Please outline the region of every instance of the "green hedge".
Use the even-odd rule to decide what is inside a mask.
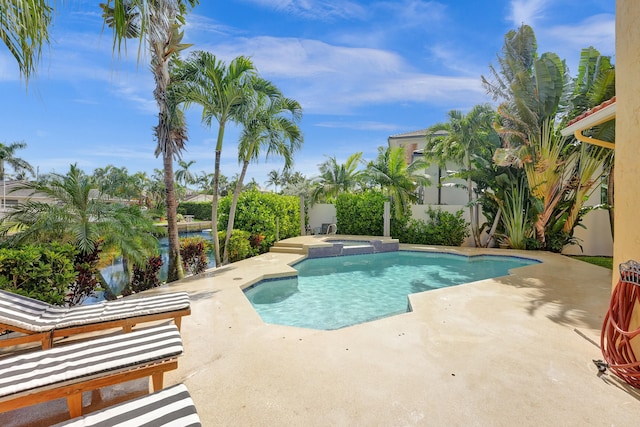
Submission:
[[[193,215],[195,220],[206,221],[211,221],[212,215],[212,202],[183,202],[178,205],[177,209],[177,213],[183,215]]]
[[[262,193],[258,191],[246,191],[240,194],[235,215],[234,230],[245,230],[254,238],[262,237],[258,252],[262,253],[267,251],[276,241],[300,235],[300,199],[296,196],[287,196],[270,193]],[[219,212],[218,231],[226,231],[232,195],[228,195],[220,199]]]
[[[385,196],[378,192],[370,191],[360,194],[349,194],[343,193],[338,196],[335,203],[336,211],[337,228],[339,234],[359,235],[382,236],[384,227],[383,217]]]
[[[0,288],[8,291],[40,300],[55,305],[64,305],[69,285],[75,281],[77,274],[74,269],[75,248],[71,245],[50,244],[50,245],[25,246],[20,248],[6,248],[0,249]]]

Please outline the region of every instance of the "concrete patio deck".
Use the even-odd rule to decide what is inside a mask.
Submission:
[[[509,276],[411,295],[412,312],[334,331],[320,331],[265,324],[244,296],[240,287],[293,270],[288,265],[303,257],[294,254],[270,253],[153,290],[157,292],[184,290],[191,294],[192,315],[183,319],[182,332],[185,349],[177,370],[167,374],[164,386],[184,382],[190,391],[204,426],[634,426],[640,423],[640,392],[609,373],[599,376],[592,359],[603,358],[599,348],[600,328],[609,303],[611,271],[552,253],[508,251],[544,261],[540,264],[515,269]],[[62,400],[0,414],[1,426],[44,426],[65,419],[66,404]],[[97,393],[85,396],[85,412],[147,392],[147,382],[140,380],[104,390],[100,401]],[[462,253],[479,253],[471,248],[449,248]],[[444,250],[403,245],[403,249]],[[506,254],[498,249],[481,252]]]

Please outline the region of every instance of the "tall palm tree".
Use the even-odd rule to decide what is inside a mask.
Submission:
[[[257,162],[262,152],[266,149],[265,157],[276,155],[284,158],[285,170],[292,166],[294,152],[299,149],[303,141],[302,134],[296,123],[301,119],[302,109],[298,101],[280,96],[277,87],[267,84],[255,85],[264,89],[256,94],[256,103],[251,103],[243,121],[243,129],[240,139],[238,151],[238,159],[242,166],[241,172],[236,184],[230,208],[222,263],[227,264],[229,260],[229,243],[233,229],[236,207],[248,166],[250,162]],[[265,92],[265,88],[270,88],[270,93]]]
[[[159,108],[158,123],[154,130],[157,142],[156,156],[162,155],[166,198],[169,250],[168,281],[178,280],[184,276],[180,259],[177,220],[177,206],[174,183],[173,160],[179,156],[184,147],[187,137],[182,112],[177,109],[179,102],[168,93],[171,77],[169,71],[169,63],[173,56],[191,45],[181,43],[184,34],[179,30],[184,21],[187,6],[193,7],[198,4],[198,0],[110,0],[101,5],[105,22],[114,32],[114,46],[120,50],[121,45],[128,38],[139,38],[141,50],[146,47],[150,52],[151,68],[156,85],[154,92],[154,97]]]
[[[256,71],[252,61],[244,56],[240,56],[232,60],[228,66],[209,52],[197,51],[190,55],[186,61],[178,63],[175,72],[177,77],[182,83],[182,90],[181,100],[187,107],[193,104],[199,105],[203,108],[202,117],[203,123],[210,127],[214,120],[218,122],[218,131],[215,149],[215,160],[213,186],[212,215],[212,222],[214,249],[216,266],[220,266],[220,248],[216,230],[218,230],[218,206],[221,153],[226,125],[229,121],[236,122],[240,120],[242,108],[251,98],[253,92],[252,81]]]
[[[312,193],[312,202],[326,201],[336,197],[343,192],[348,192],[358,188],[361,184],[364,176],[363,171],[358,169],[362,159],[363,152],[357,152],[348,157],[344,164],[338,163],[335,156],[331,156],[324,162],[319,165],[320,176],[314,180],[313,184],[315,187]]]
[[[376,160],[369,162],[364,174],[370,180],[377,186],[381,188],[384,194],[390,198],[394,206],[394,217],[398,219],[402,218],[408,211],[410,203],[417,201],[416,189],[420,186],[429,185],[429,181],[425,173],[428,164],[425,160],[421,158],[414,160],[411,164],[407,165],[405,158],[405,153],[403,147],[379,147]]]
[[[10,166],[16,173],[27,171],[32,174],[34,173],[33,167],[25,160],[15,156],[15,152],[20,149],[26,148],[27,144],[23,142],[14,142],[7,145],[0,143],[0,178],[3,183],[3,190],[2,208],[5,209],[6,207],[5,203],[6,199],[6,165]]]
[[[474,201],[473,171],[475,157],[490,159],[495,151],[499,146],[499,139],[493,127],[495,112],[489,104],[480,104],[473,107],[471,111],[466,114],[458,110],[451,110],[448,114],[448,121],[431,126],[428,130],[429,134],[444,130],[446,134],[428,138],[424,151],[427,159],[433,159],[443,164],[450,160],[462,165],[465,169],[464,174],[467,179],[468,202],[472,233],[476,247],[481,245],[479,219],[479,207]]]
[[[32,76],[36,73],[39,60],[41,56],[42,48],[49,43],[49,30],[52,20],[53,10],[46,0],[0,0],[0,38],[6,46],[16,61],[21,75],[24,77],[27,85]]]

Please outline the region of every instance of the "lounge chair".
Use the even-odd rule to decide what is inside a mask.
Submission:
[[[41,301],[9,292],[0,290],[0,331],[12,331],[18,333],[0,337],[0,347],[12,346],[29,342],[40,341],[42,348],[46,349],[52,347],[54,338],[113,328],[121,328],[128,333],[137,323],[167,319],[173,319],[179,330],[182,316],[190,315],[190,303],[188,294],[184,292],[169,293],[146,296],[137,295],[112,301],[104,301],[96,304],[68,307],[54,306]]]
[[[169,426],[191,427],[202,426],[193,402],[186,387],[182,383],[154,393],[97,411],[56,425],[53,427],[90,427],[122,425],[127,426],[152,426],[156,427]]]
[[[135,379],[151,377],[154,391],[162,389],[164,372],[177,368],[177,357],[183,353],[183,347],[179,331],[175,325],[169,324],[137,330],[127,334],[114,334],[64,345],[45,350],[38,350],[0,358],[0,413],[64,397],[67,401],[70,417],[74,418],[82,415],[82,393],[104,387]]]

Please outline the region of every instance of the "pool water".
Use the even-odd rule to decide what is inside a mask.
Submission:
[[[508,275],[510,269],[538,263],[538,261],[524,258],[486,255],[470,257],[439,253],[397,251],[373,254],[307,259],[293,266],[298,272],[298,277],[264,280],[244,291],[247,297],[261,317],[267,323],[287,325],[315,329],[332,330],[410,311],[407,298],[409,294],[447,287],[484,279]]]

